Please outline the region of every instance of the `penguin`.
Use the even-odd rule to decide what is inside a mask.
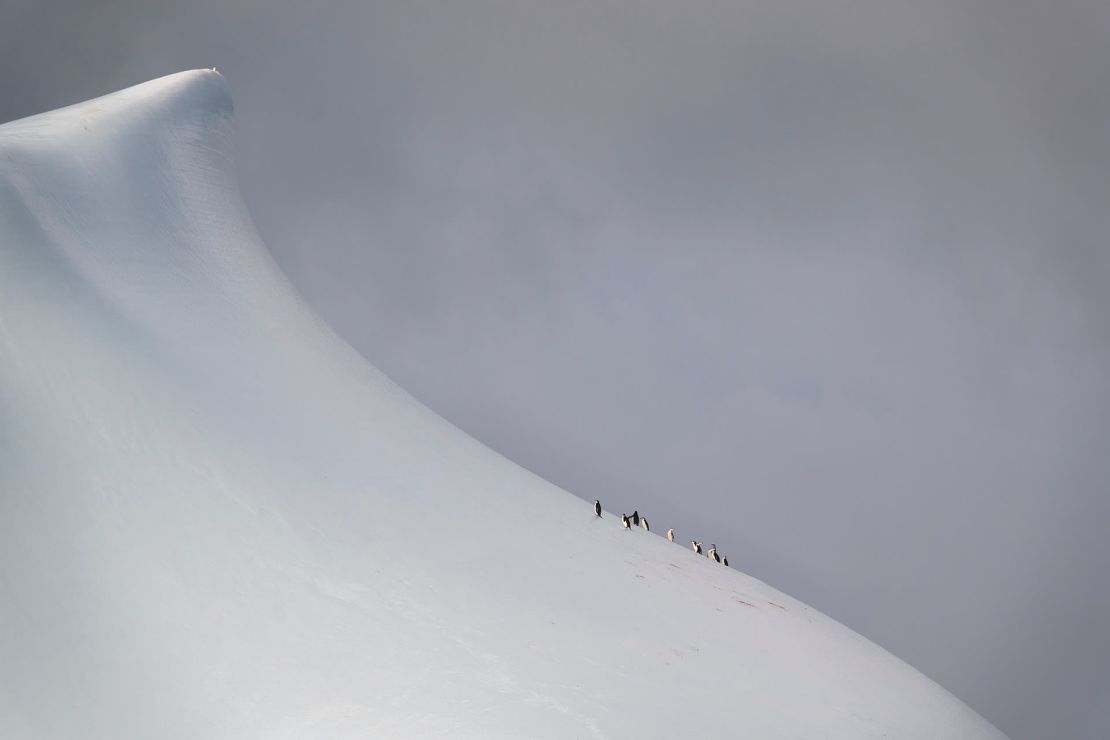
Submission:
[[[722,560],[722,564],[727,567],[729,566],[727,557],[723,557]]]
[[[708,557],[719,563],[721,562],[721,560],[717,553],[715,544],[712,544],[708,552]]]
[[[631,519],[632,519],[632,523],[638,526],[640,522],[640,515],[638,514],[638,510],[633,512]]]
[[[671,542],[674,542],[674,528],[669,528],[666,535],[668,540]]]
[[[631,529],[630,528],[630,521],[628,515],[622,514],[622,527],[627,530]]]
[[[702,554],[702,548],[700,543],[696,541],[692,540],[691,542],[692,548],[697,554]]]
[[[596,517],[602,517],[601,509],[600,500],[595,499],[593,510]]]
[[[641,517],[640,526],[646,531],[650,531],[648,521],[645,517]]]

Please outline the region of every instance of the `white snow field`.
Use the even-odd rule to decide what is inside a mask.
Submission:
[[[232,104],[225,82],[215,71],[191,71],[0,127],[0,738],[699,738],[913,738],[923,740],[1002,738],[1002,734],[931,680],[838,623],[751,577],[642,530],[624,531],[613,513],[594,519],[590,504],[550,485],[468,437],[404,393],[323,325],[298,297],[262,245],[243,206],[231,156]]]

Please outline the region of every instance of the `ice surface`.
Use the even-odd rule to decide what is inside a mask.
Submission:
[[[591,507],[483,447],[405,394],[328,330],[297,297],[253,230],[236,185],[230,145],[232,104],[224,79],[214,71],[192,71],[0,127],[0,738],[828,738],[1000,739],[1003,735],[935,683],[846,628],[753,578],[697,555],[684,543],[698,533],[679,532],[677,540],[619,527],[619,515],[595,519]]]

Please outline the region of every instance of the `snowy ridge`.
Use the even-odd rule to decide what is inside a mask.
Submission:
[[[594,518],[589,506],[483,447],[410,398],[331,333],[298,299],[254,232],[239,194],[231,156],[231,97],[217,72],[194,70],[0,127],[0,738],[589,738],[666,737],[987,739],[1004,736],[947,692],[888,653],[794,599],[654,533],[621,530],[618,515]]]

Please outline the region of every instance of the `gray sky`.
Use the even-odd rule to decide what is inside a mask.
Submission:
[[[698,2],[337,2],[324,7],[292,1],[208,0],[187,3],[0,0],[0,121],[32,114],[185,68],[218,66],[236,95],[241,183],[263,236],[295,284],[335,328],[404,387],[494,448],[587,499],[648,513],[654,526],[718,544],[734,564],[840,619],[932,676],[1018,740],[1110,736],[1110,460],[1110,86],[1110,7],[1102,2]]]

